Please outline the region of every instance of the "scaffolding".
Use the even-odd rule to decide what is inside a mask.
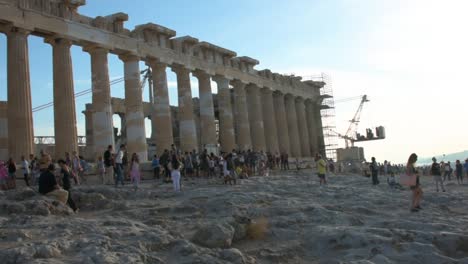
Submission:
[[[325,153],[328,159],[332,159],[336,161],[337,156],[336,151],[338,148],[338,137],[334,131],[336,131],[336,125],[335,120],[336,118],[333,91],[333,85],[331,76],[322,72],[320,75],[305,76],[302,80],[309,80],[323,82],[326,84],[320,89],[320,94],[322,101],[320,108],[321,117],[323,133],[323,139],[324,145],[320,146],[319,150],[321,153]]]

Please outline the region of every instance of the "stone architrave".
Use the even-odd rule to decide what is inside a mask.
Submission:
[[[309,136],[310,148],[311,154],[314,155],[319,152],[318,151],[318,141],[317,130],[316,126],[318,125],[315,119],[316,114],[315,116],[314,102],[309,99],[305,101],[306,111],[307,124],[309,132]]]
[[[276,119],[277,132],[279,147],[281,153],[290,155],[290,145],[288,125],[286,114],[285,105],[285,97],[281,92],[276,92],[273,94],[274,100],[274,108],[275,112],[274,112]]]
[[[152,113],[151,118],[154,137],[152,142],[155,142],[158,154],[162,154],[165,149],[171,150],[171,146],[174,142],[173,135],[172,119],[169,101],[168,88],[166,69],[167,65],[150,59],[147,64],[152,68],[152,73],[154,89],[154,103],[152,106]]]
[[[192,151],[193,149],[197,150],[198,148],[196,127],[194,117],[194,113],[190,80],[190,70],[180,65],[172,65],[172,71],[176,73],[177,77],[178,93],[179,111],[178,115],[179,123],[180,149],[185,152],[186,151]]]
[[[260,89],[255,85],[251,84],[246,87],[247,94],[248,112],[249,121],[250,125],[250,132],[253,150],[256,151],[265,151],[266,148],[265,143],[265,135],[263,119],[262,110],[260,103]]]
[[[136,153],[139,157],[140,161],[144,162],[148,160],[146,135],[143,109],[142,88],[140,80],[139,57],[132,55],[121,55],[120,58],[124,63],[125,93],[125,117],[126,121],[127,147],[127,151],[129,155]]]
[[[93,145],[94,151],[98,156],[103,154],[107,149],[109,145],[114,146],[115,142],[113,130],[113,124],[110,85],[108,65],[108,50],[98,47],[89,47],[89,48],[84,49],[90,53],[91,59],[92,83],[92,114],[91,118],[92,122],[92,144],[89,144],[89,140],[87,136],[87,145]]]
[[[248,112],[247,107],[247,101],[245,88],[246,84],[241,82],[240,80],[233,80],[232,84],[234,88],[234,93],[235,113],[236,117],[235,118],[236,122],[235,122],[237,137],[237,145],[239,149],[245,151],[252,148],[252,143],[250,133],[250,128]]]
[[[201,145],[204,149],[207,146],[212,147],[216,147],[217,145],[215,119],[213,99],[211,87],[211,78],[209,74],[205,72],[200,70],[196,70],[193,74],[198,80],[199,85],[200,119]]]
[[[9,155],[14,161],[19,162],[22,155],[26,157],[34,153],[34,143],[33,124],[31,100],[31,94],[29,69],[28,38],[29,32],[18,28],[12,27],[7,33],[7,52],[8,92],[8,106],[7,110],[8,116],[8,134],[11,136],[8,142]]]
[[[273,95],[272,90],[268,88],[265,88],[261,90],[262,97],[261,95],[262,107],[263,118],[264,126],[264,133],[266,144],[266,151],[275,154],[280,151],[279,150],[277,131],[273,100]]]
[[[229,80],[225,77],[220,75],[216,75],[213,79],[217,84],[218,92],[218,99],[219,121],[219,135],[220,139],[221,151],[228,153],[229,152],[236,148],[234,127],[233,118],[233,114],[231,100],[231,95],[229,87]]]
[[[46,40],[53,46],[53,71],[54,87],[53,92],[54,96],[54,113],[55,135],[55,157],[58,158],[64,157],[65,152],[72,153],[75,151],[78,152],[78,146],[75,103],[73,74],[72,61],[70,50],[72,43],[70,40],[58,38]]]
[[[299,97],[296,100],[296,110],[298,121],[298,125],[300,140],[301,151],[302,157],[311,157],[310,147],[309,134],[307,123],[305,108],[305,106],[303,98]]]
[[[294,97],[289,94],[285,96],[285,104],[287,117],[289,137],[290,143],[290,147],[291,155],[294,157],[301,157],[301,151],[299,137],[298,127],[297,116]]]

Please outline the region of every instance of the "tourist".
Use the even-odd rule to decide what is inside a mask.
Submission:
[[[465,161],[464,165],[465,175],[468,179],[468,157]]]
[[[5,165],[3,161],[0,160],[0,190],[7,190],[8,188],[8,184],[7,186],[9,176],[8,174],[8,170]]]
[[[113,155],[113,146],[111,145],[109,145],[107,149],[104,153],[104,159],[105,171],[105,175],[104,184],[112,184],[114,177]]]
[[[379,167],[374,156],[373,158],[372,156],[371,160],[371,164],[369,166],[371,173],[372,177],[372,181],[373,185],[378,185],[379,183],[378,177]]]
[[[388,175],[389,171],[389,163],[386,159],[384,162],[383,169],[383,175],[386,177]]]
[[[191,153],[192,153],[191,160],[192,160],[193,168],[195,176],[195,177],[199,177],[199,172],[200,166],[199,156],[194,148]]]
[[[191,151],[190,153],[186,152],[185,153],[184,159],[183,161],[184,163],[185,175],[187,178],[188,180],[188,177],[192,178],[193,181],[194,173]]]
[[[38,183],[39,187],[38,191],[42,194],[50,197],[63,203],[63,204],[67,203],[68,199],[68,195],[69,196],[67,191],[61,189],[58,184],[56,178],[54,174],[55,170],[55,168],[54,164],[49,164],[47,170],[42,172],[39,179]]]
[[[99,156],[97,160],[96,167],[97,175],[98,173],[100,180],[101,178],[101,184],[106,184],[106,166],[102,156]]]
[[[463,184],[463,167],[460,161],[461,160],[456,160],[456,165],[455,172],[458,184]]]
[[[444,181],[448,178],[449,181],[451,181],[451,175],[452,169],[450,164],[450,160],[449,162],[445,163],[444,170]]]
[[[434,179],[436,186],[436,191],[439,192],[439,184],[440,184],[442,191],[445,192],[445,190],[442,178],[441,172],[441,168],[439,163],[437,163],[437,161],[435,157],[433,157],[432,160],[433,162],[430,169],[430,173],[434,178]]]
[[[324,185],[327,184],[326,177],[326,173],[327,165],[324,159],[323,160],[321,155],[317,155],[317,159],[316,163],[318,174],[318,176],[320,180],[320,185]]]
[[[80,176],[80,174],[83,169],[81,166],[80,158],[79,157],[76,151],[73,151],[71,161],[72,176],[73,176],[75,184],[78,185],[80,184],[79,178]]]
[[[12,189],[16,188],[16,175],[17,167],[15,163],[12,158],[10,158],[7,163],[8,173],[9,178],[8,183],[9,188]]]
[[[39,163],[36,157],[32,154],[29,155],[30,161],[29,165],[31,174],[32,185],[36,186],[40,175],[40,172]]]
[[[214,153],[210,153],[210,156],[208,158],[208,165],[209,169],[208,174],[208,178],[215,177],[215,158]]]
[[[419,174],[415,166],[417,160],[417,156],[415,153],[411,154],[408,160],[406,168],[406,174],[411,177],[416,177],[415,185],[409,187],[412,191],[411,212],[416,212],[423,208],[420,207],[420,203],[422,196],[423,192],[421,187],[420,184]]]
[[[134,184],[135,190],[138,189],[139,185],[141,181],[141,176],[139,162],[139,158],[137,154],[135,153],[133,153],[131,158],[131,162],[130,177],[132,183]]]
[[[65,161],[68,167],[72,167],[72,160],[70,156],[69,152],[65,152]]]
[[[232,185],[233,183],[236,184],[236,179],[235,170],[234,172],[235,167],[232,153],[230,153],[226,156],[225,160],[226,166],[224,172],[224,184],[230,183],[228,184]]]
[[[164,170],[165,182],[170,182],[170,176],[171,174],[169,168],[169,153],[167,149],[166,148],[160,158],[160,163]]]
[[[29,181],[30,172],[30,168],[29,161],[24,158],[26,157],[22,156],[21,157],[22,165],[22,169],[25,183],[28,187],[30,186]]]
[[[121,183],[122,187],[124,184],[124,175],[123,160],[125,148],[125,146],[126,145],[122,144],[115,158],[115,168],[116,172],[115,183],[115,187],[118,187],[118,183]]]
[[[160,179],[160,162],[159,157],[155,154],[153,157],[152,161],[153,177],[155,179]]]
[[[83,156],[80,155],[79,157],[81,170],[80,171],[78,175],[79,177],[80,182],[86,182],[85,174],[89,169],[89,165],[86,161]]]
[[[202,172],[202,177],[208,177],[209,175],[209,157],[206,149],[204,149],[200,156],[200,169]]]
[[[174,190],[176,192],[180,192],[181,190],[181,185],[180,180],[181,176],[180,173],[180,169],[181,163],[176,154],[173,154],[172,156],[171,167],[172,168],[171,172],[171,176],[173,184]]]
[[[72,200],[71,187],[72,189],[71,182],[71,173],[69,166],[66,165],[66,161],[64,160],[59,160],[58,163],[61,169],[62,181],[62,185],[63,189],[67,191],[68,193],[67,203],[73,211],[77,212],[78,209],[73,199]]]
[[[40,172],[45,172],[49,169],[48,168],[52,161],[51,156],[43,150],[41,150],[40,153],[41,156],[39,162],[39,166]]]

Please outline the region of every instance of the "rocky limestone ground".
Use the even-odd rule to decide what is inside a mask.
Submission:
[[[14,191],[0,192],[0,264],[15,263],[468,263],[468,220],[467,209],[468,187],[449,182],[446,193],[436,193],[430,178],[423,178],[425,194],[421,212],[409,213],[409,190],[391,190],[385,183],[373,188],[369,178],[358,176],[331,176],[329,186],[321,187],[312,171],[277,173],[268,177],[254,177],[235,186],[225,186],[216,181],[184,181],[183,194],[174,194],[169,184],[162,185],[152,181],[145,182],[137,192],[129,185],[117,189],[111,186],[76,186],[73,195],[81,210],[76,215],[67,207],[37,194],[33,190],[24,188]]]

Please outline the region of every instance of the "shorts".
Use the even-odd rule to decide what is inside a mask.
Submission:
[[[318,177],[321,179],[325,179],[325,174],[320,174],[319,172]]]

